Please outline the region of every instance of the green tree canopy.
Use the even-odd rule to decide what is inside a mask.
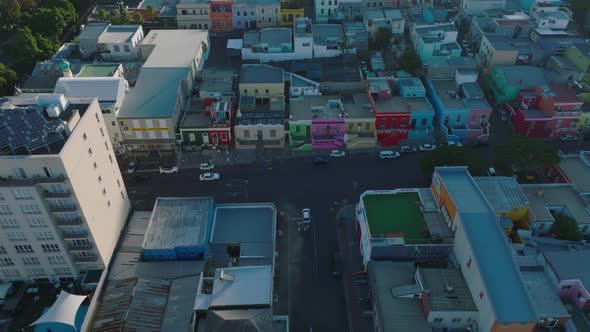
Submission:
[[[406,49],[400,57],[399,62],[401,69],[415,75],[422,69],[422,63],[420,58],[416,52],[410,47]]]
[[[435,167],[442,166],[467,166],[471,174],[475,176],[484,174],[489,165],[487,161],[477,155],[472,150],[462,147],[452,146],[448,146],[439,146],[434,150],[425,154],[420,161],[422,171],[425,176],[431,176]]]
[[[58,50],[60,46],[60,42],[55,36],[51,37],[46,37],[40,34],[35,34],[35,38],[39,51],[39,59],[45,59],[49,58]]]
[[[1,63],[0,64],[0,95],[5,96],[13,95],[14,93],[15,84],[17,83],[17,73],[12,70],[8,67]]]
[[[37,2],[34,0],[19,0],[20,5],[23,13],[32,13],[35,9],[37,6]]]
[[[21,6],[17,0],[2,0],[0,3],[0,28],[5,26],[9,27],[16,26],[19,22],[22,15]]]
[[[555,216],[555,221],[551,227],[551,231],[555,236],[557,238],[563,240],[578,241],[582,239],[582,235],[578,228],[577,223],[575,219],[569,216],[565,215]]]
[[[39,57],[40,52],[36,40],[32,34],[31,30],[27,27],[17,29],[11,40],[11,53],[15,62],[15,68],[20,72],[29,72],[34,66]]]
[[[379,50],[383,51],[387,49],[391,46],[393,37],[392,32],[390,29],[384,27],[380,27],[374,34],[373,39],[373,47],[375,50]]]
[[[137,12],[133,14],[133,22],[138,25],[143,25],[144,21],[143,15],[141,13]]]
[[[496,167],[502,172],[508,174],[512,167],[516,167],[522,172],[526,173],[533,172],[537,172],[554,165],[559,162],[559,157],[555,148],[539,139],[520,136],[511,136],[506,144],[499,145],[495,147],[496,163]]]
[[[31,30],[33,34],[39,34],[43,36],[54,38],[59,38],[68,24],[65,19],[63,13],[60,9],[50,8],[39,8],[27,19],[27,25]]]
[[[129,24],[132,22],[132,18],[130,12],[126,10],[124,10],[123,12],[122,10],[120,24]]]
[[[77,16],[76,11],[72,3],[68,0],[43,0],[42,6],[46,8],[50,8],[58,10],[61,14],[67,25],[74,24],[77,20]]]
[[[110,22],[113,24],[121,24],[121,12],[117,9],[113,10],[112,10],[109,16],[110,18]]]
[[[578,23],[583,30],[587,30],[587,23],[588,25],[587,16],[590,9],[590,1],[586,0],[571,0],[570,7],[572,11],[574,20]]]
[[[98,20],[102,21],[103,22],[107,22],[109,17],[108,12],[104,9],[100,9],[98,13]]]
[[[152,21],[157,17],[158,13],[157,8],[156,10],[155,6],[150,4],[146,7],[146,11],[145,11],[148,21]]]

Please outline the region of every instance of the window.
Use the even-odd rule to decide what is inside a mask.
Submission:
[[[4,277],[9,278],[20,277],[20,272],[16,269],[12,269],[10,270],[3,270],[2,272],[4,276]]]
[[[255,89],[255,94],[258,94],[259,90],[258,92],[258,89]]]
[[[124,195],[123,191],[120,192],[122,199],[125,199],[125,195]]]
[[[22,241],[26,240],[26,239],[23,232],[7,232],[7,236],[10,241]]]
[[[251,11],[251,16],[255,16],[255,15],[254,11]]]
[[[108,194],[107,193],[106,189],[104,187],[103,189],[103,193],[102,191],[103,195],[104,195]]]
[[[406,120],[404,117],[401,121],[401,126],[403,126],[401,127],[406,126]]]
[[[385,128],[386,126],[386,119],[382,118],[381,120],[380,118],[380,128]]]
[[[56,244],[42,244],[41,247],[44,253],[45,252],[60,252],[60,249],[58,245]]]
[[[0,215],[8,215],[12,214],[12,211],[10,209],[8,205],[0,205]]]
[[[100,176],[98,176],[98,182],[101,182],[102,181],[102,177]]]
[[[276,130],[270,130],[270,137],[276,137]]]
[[[12,191],[14,195],[15,199],[19,200],[22,199],[32,199],[33,197],[33,196],[32,192],[28,189],[14,189]]]
[[[20,254],[25,253],[32,253],[34,252],[32,246],[30,245],[14,245],[16,252]]]
[[[76,239],[72,240],[72,243],[77,246],[84,246],[91,245],[90,241],[87,239]]]
[[[37,204],[24,204],[20,206],[23,213],[24,214],[39,214],[42,212]]]
[[[86,133],[83,133],[82,137],[84,141],[87,141],[87,137]]]
[[[9,219],[0,219],[0,227],[5,228],[18,228],[19,226],[16,220],[11,218]]]
[[[370,126],[371,124],[370,123],[366,123],[365,126],[365,130],[370,130]]]
[[[269,24],[271,21],[272,23],[272,19],[270,16],[268,19]]]
[[[118,52],[116,53],[120,52],[120,48],[119,45],[113,45],[113,48],[114,52]]]
[[[23,257],[22,260],[24,265],[40,265],[40,262],[38,258],[36,257]]]
[[[22,168],[13,168],[12,171],[13,175],[18,179],[22,179],[27,178],[27,176],[25,170]]]
[[[13,266],[14,264],[14,263],[11,258],[7,258],[8,257],[4,258],[0,258],[0,266]]]
[[[65,258],[62,256],[47,256],[48,260],[51,266],[52,265],[58,265],[65,264],[66,262]]]
[[[88,149],[88,154],[91,155],[93,154],[91,153],[93,153],[91,148]]]
[[[41,227],[46,227],[47,225],[44,219],[39,217],[35,217],[33,218],[27,218],[27,220],[29,224],[29,226],[34,228]]]
[[[443,322],[443,318],[434,318],[433,322],[435,323],[439,323]]]
[[[7,254],[7,252],[4,246],[0,246],[0,254]]]
[[[110,199],[108,202],[107,200],[107,206],[110,207],[111,205]]]
[[[129,45],[124,45],[124,48],[125,52],[131,52],[130,49]]]
[[[237,16],[240,16],[240,12],[238,11],[236,12]],[[238,23],[239,23],[239,22],[238,21]]]
[[[454,318],[453,317],[452,322],[457,323],[461,322],[463,320],[460,318]]]
[[[470,258],[468,259],[466,264],[469,269],[472,262],[472,259]]]
[[[110,163],[113,163],[113,159],[111,155],[108,156]]]
[[[116,122],[112,121],[111,125],[112,123],[112,126],[116,126]]]
[[[105,148],[108,152],[109,148],[108,143],[106,141],[104,142]]]
[[[102,128],[99,128],[101,135],[102,136],[104,137],[104,135],[105,137],[104,132]]]
[[[44,270],[45,269],[39,268],[34,268],[32,269],[27,269],[27,272],[28,276],[33,277],[38,277],[45,276],[46,274]]]
[[[352,131],[353,129],[354,124],[353,123],[349,123],[348,128],[349,131]]]
[[[227,133],[221,133],[221,140],[223,141],[227,141]]]
[[[264,8],[262,8],[261,11],[262,14],[264,14]]]
[[[69,268],[65,267],[58,267],[53,269],[56,275],[61,276],[67,275],[71,275],[71,272]]]
[[[247,94],[248,92],[248,90],[246,89],[244,89],[244,94]]]
[[[320,10],[321,14],[324,14],[324,9],[323,8]]]
[[[266,89],[265,92],[267,95],[269,93],[269,89]]]
[[[38,231],[40,232],[35,232],[35,236],[37,239],[38,240],[53,240],[54,238],[53,234],[51,232],[45,231]]]
[[[244,130],[244,137],[246,138],[250,138],[250,131],[248,130]]]
[[[305,47],[309,47],[310,45],[310,43],[302,43],[302,46]]]
[[[481,291],[479,295],[480,299],[483,299],[484,295],[483,291],[482,293]]]
[[[425,118],[424,117],[421,121],[421,126],[426,126],[427,124],[427,119]]]
[[[97,169],[97,164],[95,161],[93,164],[93,168],[96,169]]]

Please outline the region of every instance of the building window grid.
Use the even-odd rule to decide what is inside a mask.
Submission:
[[[0,254],[7,254],[7,252],[4,246],[0,246]]]
[[[4,276],[5,277],[7,278],[20,277],[21,275],[19,271],[20,270],[15,269],[11,269],[9,270],[3,270],[2,272]]]
[[[7,236],[10,241],[26,241],[26,238],[23,232],[7,232]]]
[[[61,251],[58,245],[56,244],[43,244],[41,245],[43,253],[44,252],[59,252]]]
[[[18,254],[29,253],[34,253],[34,251],[31,245],[14,245],[15,249]]]
[[[13,266],[14,264],[13,260],[12,259],[7,257],[2,257],[4,258],[0,258],[0,266]]]
[[[27,218],[27,220],[29,224],[30,227],[34,228],[43,227],[47,227],[47,225],[44,219],[42,218]]]
[[[18,228],[20,227],[16,220],[16,219],[11,218],[9,219],[0,219],[0,227],[5,228]]]
[[[35,257],[23,257],[22,260],[24,265],[39,265],[41,264],[39,260],[39,258]]]

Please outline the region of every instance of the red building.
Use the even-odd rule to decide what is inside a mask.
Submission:
[[[222,97],[221,101],[214,101],[214,99],[206,99],[196,107],[196,111],[188,113],[184,116],[180,129],[181,138],[184,146],[204,146],[216,149],[229,149],[232,145],[232,123],[235,111],[233,99],[228,97]]]
[[[513,106],[505,105],[505,109],[510,115],[511,120],[516,130],[520,135],[533,137],[556,138],[565,135],[576,135],[578,129],[577,125],[581,114],[582,101],[567,85],[561,84],[556,84],[547,86],[539,87],[533,90],[522,90],[519,94],[516,105]]]
[[[211,13],[210,15],[212,26],[210,30],[213,33],[229,32],[233,31],[233,16],[232,14],[233,0],[211,0]]]
[[[376,119],[375,125],[378,142],[382,146],[390,146],[399,145],[401,140],[408,139],[408,135],[410,127],[410,106],[402,97],[394,96],[393,88],[394,84],[393,79],[373,79],[367,81],[367,85],[368,99]]]

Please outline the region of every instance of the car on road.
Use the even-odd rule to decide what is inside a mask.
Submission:
[[[409,146],[405,145],[407,146],[401,146],[398,151],[401,153],[405,153],[416,152],[417,150],[417,148],[413,146]]]
[[[137,162],[135,161],[131,161],[128,166],[127,171],[128,174],[131,174],[135,172],[137,167]]]
[[[160,174],[174,174],[178,173],[178,168],[177,166],[174,166],[170,167],[160,167],[159,170]]]
[[[312,160],[313,165],[318,165],[327,166],[328,162],[328,159],[325,157],[321,157],[322,156],[318,157],[314,157]]]
[[[302,222],[307,224],[311,222],[311,212],[309,208],[305,208],[303,209],[302,210]]]
[[[148,176],[140,175],[136,175],[131,178],[133,182],[142,182],[148,180],[149,178]]]
[[[346,153],[344,151],[340,150],[332,150],[330,153],[330,157],[338,158],[343,157],[345,157]]]
[[[199,181],[213,181],[220,180],[220,174],[218,173],[204,173],[199,176]]]
[[[400,157],[400,153],[397,151],[388,150],[384,150],[379,152],[379,158],[383,160],[384,159],[395,159],[399,157]]]
[[[463,145],[462,143],[457,141],[458,142],[454,141],[451,141],[447,142],[448,147],[449,146],[462,147]]]
[[[560,137],[560,141],[565,142],[573,142],[578,140],[578,135],[563,135],[561,136]]]
[[[200,170],[206,171],[213,170],[214,168],[214,164],[210,162],[206,162],[208,163],[201,163],[200,166]]]
[[[436,147],[435,145],[431,144],[422,144],[419,146],[419,150],[422,151],[433,151]]]
[[[497,175],[495,168],[493,167],[489,167],[491,168],[488,168],[486,173],[487,173],[488,176],[496,176],[496,173]]]

